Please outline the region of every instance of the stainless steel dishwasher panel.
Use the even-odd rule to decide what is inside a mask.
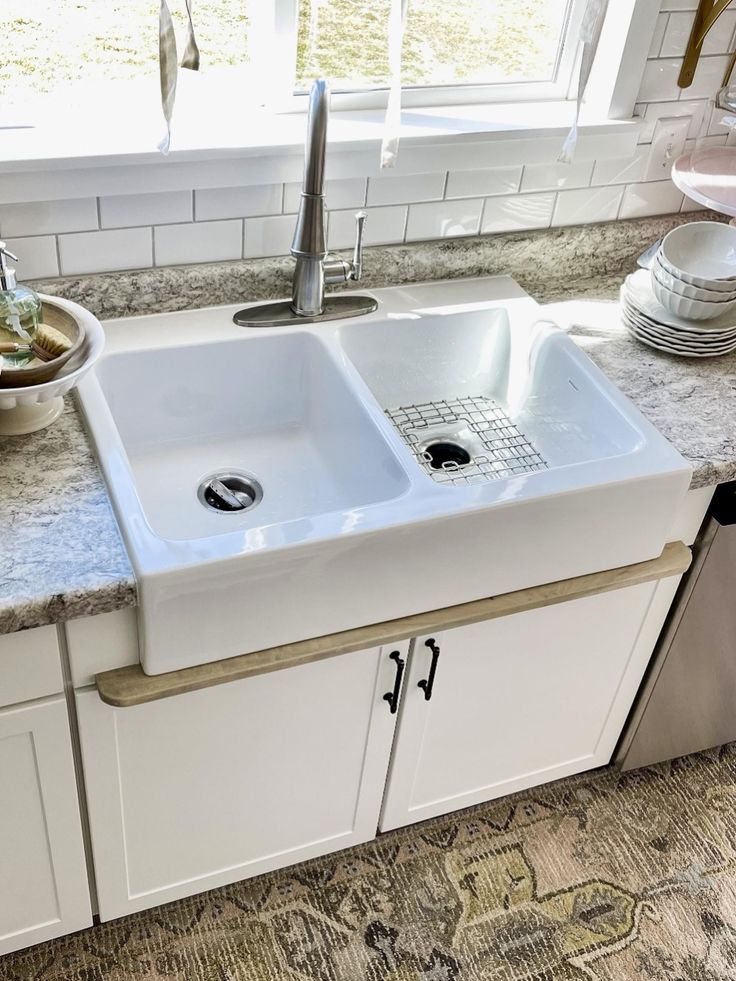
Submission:
[[[736,740],[736,482],[718,487],[708,517],[696,544],[694,564],[682,584],[671,615],[616,753],[616,761],[624,771],[688,754]]]

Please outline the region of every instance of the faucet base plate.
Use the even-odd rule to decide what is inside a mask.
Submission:
[[[290,300],[285,300],[259,304],[237,311],[233,317],[234,323],[239,326],[255,328],[294,326],[366,315],[376,310],[378,305],[376,300],[369,295],[339,294],[325,296],[323,313],[312,316],[302,316],[293,311]]]

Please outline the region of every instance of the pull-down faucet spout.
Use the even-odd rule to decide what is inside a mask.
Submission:
[[[275,326],[306,322],[337,319],[365,314],[376,310],[376,301],[370,296],[325,296],[325,285],[359,280],[362,273],[362,247],[365,212],[356,213],[356,239],[352,261],[338,257],[330,258],[327,250],[325,201],[324,192],[327,135],[330,107],[330,89],[325,79],[317,79],[310,90],[303,183],[295,230],[290,251],[296,262],[294,271],[291,301],[288,305],[282,302],[266,304],[239,311],[234,317],[235,323],[245,326]]]

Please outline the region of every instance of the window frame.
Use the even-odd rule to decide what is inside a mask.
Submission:
[[[554,79],[495,83],[456,83],[444,85],[406,86],[402,87],[402,106],[409,108],[454,105],[557,101],[569,98],[579,59],[579,53],[575,41],[588,0],[570,0],[561,34]],[[308,93],[296,89],[296,53],[298,38],[298,8],[300,0],[266,0],[274,3],[274,21],[280,24],[290,51],[294,55],[288,84],[294,110],[300,111]],[[342,88],[335,84],[333,88],[333,104],[336,109],[353,110],[386,108],[389,86],[368,86],[357,89]]]
[[[163,158],[149,134],[131,133],[130,143],[118,127],[114,135],[83,127],[70,133],[65,127],[0,127],[0,203],[92,194],[144,192],[179,187],[235,186],[298,178],[303,154],[305,95],[254,113],[237,104],[230,89],[227,93],[228,125],[203,127],[197,118],[181,125],[179,141],[175,124],[172,152]],[[553,162],[573,117],[570,102],[551,102],[437,104],[412,111],[402,134],[402,149],[396,171],[410,173],[418,154],[424,162],[431,152],[433,168],[461,170],[518,163]],[[659,11],[653,0],[616,0],[609,7],[582,114],[578,150],[579,159],[623,157],[634,150],[639,123],[632,117]],[[381,109],[351,108],[340,103],[341,95],[335,97],[330,153],[332,175],[375,175],[383,120]],[[277,79],[293,43],[294,67],[296,34],[292,26],[296,0],[258,0],[263,25],[283,38],[283,60],[263,58],[262,86],[275,77],[273,92],[278,97]]]

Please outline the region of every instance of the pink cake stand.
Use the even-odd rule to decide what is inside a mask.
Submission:
[[[696,149],[679,157],[675,162],[672,169],[672,180],[679,189],[691,199],[706,207],[736,219],[736,147],[716,146],[700,149]]]

